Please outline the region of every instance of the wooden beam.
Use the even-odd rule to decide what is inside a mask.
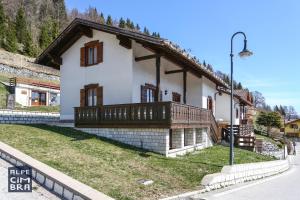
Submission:
[[[131,49],[132,47],[132,42],[130,38],[120,35],[117,35],[117,39],[119,40],[119,45],[120,45],[128,49]]]
[[[154,54],[152,55],[143,56],[139,57],[136,57],[135,60],[137,62],[141,61],[155,58],[159,57],[159,55],[158,54]]]
[[[88,37],[91,38],[93,37],[93,32],[91,28],[81,27],[79,29],[83,36],[84,35]]]
[[[179,70],[175,70],[165,71],[165,74],[172,74],[177,73],[181,73],[187,70],[181,70],[183,69]]]
[[[183,103],[186,104],[186,98],[187,84],[187,71],[184,71],[183,74]]]
[[[156,58],[156,91],[155,100],[156,102],[160,101],[160,63],[161,59],[160,58],[162,57],[158,56]]]

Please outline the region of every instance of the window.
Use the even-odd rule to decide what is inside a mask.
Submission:
[[[31,105],[34,106],[46,105],[46,94],[45,92],[37,91],[32,91],[31,94]]]
[[[141,89],[141,102],[144,103],[149,102],[153,102],[155,101],[156,91],[156,87],[153,85],[149,84],[145,84],[144,87],[142,84]]]
[[[96,106],[97,101],[96,88],[89,88],[89,90],[88,88],[86,92],[87,94],[87,98],[88,106]]]
[[[172,101],[177,102],[179,102],[180,104],[181,100],[181,95],[179,93],[173,92],[172,93]]]
[[[239,111],[237,107],[236,109],[236,119],[240,118],[239,117]]]
[[[80,105],[81,107],[90,106],[99,106],[103,105],[103,87],[99,87],[98,84],[89,84],[91,85],[87,85],[84,87],[85,88],[80,90]]]
[[[83,66],[90,66],[95,65],[99,63],[103,62],[103,42],[100,43],[97,39],[96,41],[92,41],[88,43],[85,44],[80,50],[80,65]]]
[[[291,123],[290,128],[294,129],[298,129],[298,125],[296,124],[292,124]]]

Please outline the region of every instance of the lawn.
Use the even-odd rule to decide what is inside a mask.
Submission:
[[[20,107],[19,105],[17,106],[16,106],[15,110],[31,111],[46,112],[60,112],[60,106],[38,106],[24,107]]]
[[[215,146],[189,155],[176,158],[168,158],[154,153],[141,151],[140,149],[135,148],[91,135],[69,128],[65,128],[43,125],[0,125],[0,140],[41,161],[94,188],[104,193],[117,199],[129,200],[132,199],[155,199],[169,195],[174,195],[183,192],[199,189],[200,181],[204,175],[220,171],[222,167],[228,163],[229,148],[221,146]],[[236,163],[242,163],[272,160],[273,158],[257,154],[245,150],[235,149],[235,159]],[[154,181],[154,184],[147,186],[143,186],[136,183],[140,179],[150,179]]]
[[[5,108],[6,106],[7,93],[8,95],[9,93],[5,85],[0,82],[0,108]]]

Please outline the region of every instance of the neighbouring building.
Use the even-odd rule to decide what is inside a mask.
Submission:
[[[285,123],[285,133],[287,136],[296,137],[300,137],[300,119],[296,119]]]
[[[38,79],[20,78],[10,78],[10,82],[9,82],[11,90],[11,91],[14,95],[15,102],[21,105],[22,106],[56,106],[60,104],[60,88],[59,84],[44,81],[36,80]]]
[[[216,104],[215,94],[219,93],[219,88],[229,88],[222,80],[198,62],[196,58],[191,56],[170,41],[146,35],[136,31],[105,25],[81,19],[75,19],[45,51],[37,58],[36,62],[42,65],[46,65],[60,70],[61,106],[61,121],[74,121],[75,126],[84,131],[163,154],[167,156],[173,156],[210,146],[215,142],[220,142],[221,134],[216,120],[219,108],[230,106],[224,103]]]

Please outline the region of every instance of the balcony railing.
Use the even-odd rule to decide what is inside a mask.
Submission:
[[[79,127],[151,127],[182,128],[194,126],[211,124],[211,111],[193,106],[171,102],[154,102],[152,103],[141,103],[127,104],[107,105],[99,107],[75,107],[75,125]]]
[[[210,110],[173,102],[154,102],[152,103],[139,103],[127,104],[107,105],[99,107],[75,107],[74,110],[75,127],[84,127],[91,128],[95,127],[112,128],[141,128],[194,128],[209,127],[213,141],[218,142],[221,138],[216,121]]]

